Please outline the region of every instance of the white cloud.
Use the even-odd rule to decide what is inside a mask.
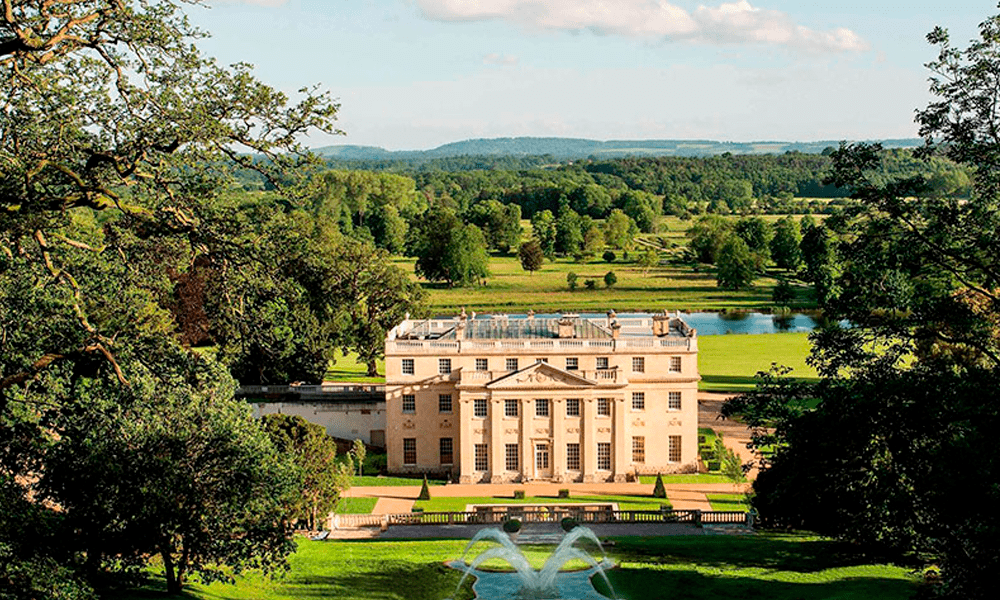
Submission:
[[[756,8],[746,0],[720,4],[716,7],[700,6],[691,12],[662,0],[476,0],[413,0],[427,18],[440,21],[470,21],[501,20],[532,30],[591,31],[595,33],[629,37],[728,44],[763,43],[810,51],[865,51],[869,44],[853,32],[842,27],[822,32],[798,25],[786,14],[779,11]]]
[[[487,65],[496,66],[513,66],[519,63],[518,57],[510,55],[502,55],[498,53],[491,53],[483,56],[483,63]]]

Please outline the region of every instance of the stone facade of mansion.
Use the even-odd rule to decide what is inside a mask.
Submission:
[[[447,319],[405,320],[389,333],[386,343],[386,443],[390,473],[449,473],[463,483],[532,481],[575,482],[626,481],[638,474],[695,472],[697,460],[697,335],[680,317],[666,314],[591,317],[572,315],[549,316],[521,315],[463,316]]]

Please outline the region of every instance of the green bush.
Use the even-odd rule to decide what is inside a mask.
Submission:
[[[417,500],[430,500],[431,498],[428,482],[426,475],[425,475],[420,493]]]
[[[579,276],[574,272],[568,272],[566,276],[567,284],[571,291],[575,290],[578,285],[577,281]]]
[[[699,435],[698,438],[698,442],[699,446],[706,444],[706,436],[704,435]]]
[[[662,477],[658,472],[653,492],[653,497],[658,498],[666,498],[666,493],[662,478]]]
[[[604,261],[610,263],[615,261],[617,257],[615,253],[610,250],[608,250],[603,253],[602,257]]]
[[[502,526],[503,530],[508,533],[514,533],[518,532],[521,528],[522,524],[520,520],[515,518],[512,518],[505,521]]]
[[[706,450],[701,452],[701,457],[703,461],[712,461],[716,459],[718,454],[713,450]]]
[[[571,531],[573,529],[579,525],[578,521],[572,517],[564,517],[560,523],[563,530],[567,532]]]
[[[568,498],[570,497],[570,493],[569,489],[560,489],[558,492],[558,497],[561,498]]]
[[[707,463],[707,467],[709,471],[719,471],[721,468],[721,462],[717,460],[713,460]]]
[[[517,500],[521,500],[525,499],[525,490],[515,490],[513,494],[513,498]]]
[[[596,289],[596,280],[594,279],[586,279],[584,283],[585,283],[585,287],[589,290],[593,290]]]
[[[608,288],[612,288],[617,282],[617,276],[613,271],[609,271],[609,272],[605,274],[604,279],[605,286]]]

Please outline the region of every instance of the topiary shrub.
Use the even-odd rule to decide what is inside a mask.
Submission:
[[[513,493],[513,498],[518,500],[522,500],[525,499],[525,490],[515,490]]]
[[[522,528],[522,524],[520,520],[515,518],[512,518],[505,521],[502,526],[503,530],[508,533],[514,533],[518,532]]]
[[[563,530],[567,532],[571,531],[573,529],[579,525],[578,521],[572,517],[565,517],[561,519],[560,524]]]
[[[653,492],[653,497],[658,498],[666,498],[666,493],[661,474],[658,473]]]
[[[560,489],[558,492],[558,498],[568,498],[570,497],[570,493],[569,489]]]
[[[425,474],[419,497],[418,495],[418,500],[430,500],[431,498],[428,482],[426,475]]]

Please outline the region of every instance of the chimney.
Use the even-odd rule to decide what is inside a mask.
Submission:
[[[670,332],[670,316],[665,312],[653,316],[653,335],[657,337],[662,337],[668,335]]]
[[[565,338],[571,338],[575,337],[575,319],[567,317],[563,317],[557,320],[558,332],[558,337],[562,339]]]

